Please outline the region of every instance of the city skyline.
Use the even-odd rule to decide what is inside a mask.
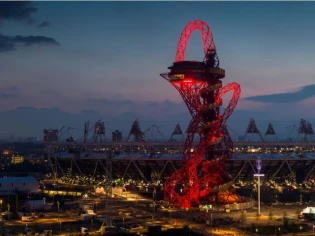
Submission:
[[[315,91],[313,60],[314,48],[315,4],[306,2],[90,2],[0,1],[0,191],[1,233],[12,235],[26,234],[45,235],[119,235],[123,234],[162,235],[222,234],[227,235],[279,235],[296,234],[313,235],[315,226],[311,222],[315,216],[314,198],[315,178],[314,130],[315,114],[313,107]]]
[[[136,117],[174,122],[173,118],[186,114],[184,121],[189,119],[189,114],[179,95],[159,74],[167,71],[167,67],[173,63],[177,44],[181,31],[187,22],[198,19],[208,22],[213,32],[221,67],[225,68],[227,76],[222,83],[237,81],[242,87],[241,99],[231,120],[246,120],[250,117],[266,121],[290,121],[305,118],[311,122],[315,114],[312,108],[315,91],[313,83],[312,57],[315,47],[312,42],[314,23],[312,13],[315,7],[315,3],[279,2],[200,2],[196,3],[156,2],[13,2],[2,2],[0,13],[0,62],[2,66],[0,73],[2,81],[0,88],[0,110],[2,114],[13,113],[18,107],[27,107],[46,110],[56,108],[61,109],[65,114],[69,113],[80,114],[88,111],[97,115],[91,119],[110,116],[114,119],[125,113],[131,113]],[[187,54],[187,60],[202,60],[202,46],[199,33],[194,33],[189,43]],[[47,129],[60,127],[51,127],[56,116],[46,118]],[[7,115],[6,124],[14,121]],[[38,126],[38,122],[34,122],[33,127]],[[171,128],[176,124],[170,123]]]

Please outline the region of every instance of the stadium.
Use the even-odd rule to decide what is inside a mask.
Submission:
[[[150,196],[157,190],[156,196],[162,199],[164,182],[177,170],[182,167],[184,144],[183,140],[187,134],[183,132],[179,124],[176,125],[170,137],[161,142],[156,134],[160,132],[155,124],[144,132],[141,131],[139,121],[135,119],[132,123],[128,137],[124,140],[117,140],[113,137],[113,142],[106,141],[104,123],[98,121],[90,128],[86,122],[82,140],[72,137],[63,141],[62,137],[65,133],[60,132],[59,137],[60,142],[46,142],[46,150],[48,154],[53,175],[54,181],[67,186],[96,187],[111,184],[125,187],[132,191],[141,192]],[[262,181],[262,193],[269,193],[261,195],[264,202],[289,201],[315,201],[312,191],[315,186],[315,146],[311,124],[302,119],[295,132],[291,132],[292,138],[286,141],[279,141],[276,132],[270,122],[265,132],[261,132],[257,127],[254,119],[250,119],[243,140],[237,137],[233,142],[233,153],[230,159],[226,160],[226,171],[233,181],[233,186],[241,195],[255,198],[257,189],[257,180],[252,176],[257,173],[256,162],[258,156],[262,162],[262,167],[261,171],[265,176]],[[94,135],[88,137],[92,130]],[[100,123],[104,125],[100,128],[98,127]],[[274,141],[266,141],[271,139]]]
[[[162,193],[164,181],[182,166],[182,157],[183,143],[138,143],[134,142],[122,143],[107,143],[58,143],[47,145],[50,155],[50,162],[54,177],[56,182],[78,186],[106,186],[107,178],[111,178],[112,183],[152,194],[154,187]],[[299,200],[302,193],[305,201],[313,199],[312,190],[315,186],[315,165],[314,144],[310,142],[234,142],[234,152],[231,159],[226,161],[226,170],[230,175],[238,192],[250,196],[255,196],[257,181],[252,176],[257,173],[256,162],[258,156],[262,161],[261,173],[265,174],[262,185],[262,191],[272,192],[269,201],[281,201],[281,198],[289,200],[287,193],[295,200]],[[82,150],[76,152],[72,150]]]

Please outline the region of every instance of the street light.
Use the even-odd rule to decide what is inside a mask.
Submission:
[[[97,208],[98,200],[96,200],[95,203],[95,212],[97,212]]]
[[[156,193],[156,187],[154,187],[153,196],[152,195],[153,201],[155,201]]]
[[[169,206],[169,217],[171,220],[171,210],[172,210]]]
[[[10,211],[10,204],[7,204],[8,210],[9,213]]]
[[[212,213],[211,211],[210,218],[210,225],[212,229]]]
[[[278,235],[276,225],[275,228],[275,236],[277,236]],[[280,227],[278,228],[279,234],[280,236],[280,232],[281,228]]]
[[[253,174],[255,175],[253,176],[258,178],[258,189],[257,187],[258,195],[258,214],[259,216],[261,212],[260,209],[260,177],[263,177],[264,175],[265,174],[261,174],[260,171],[262,166],[262,162],[258,156],[258,159],[256,161],[257,174]]]
[[[136,205],[135,208],[136,214],[137,212],[137,196],[136,194],[135,201]]]
[[[28,204],[30,212],[32,212],[32,206],[29,204],[31,204],[30,201],[30,196],[28,194],[27,199],[28,197],[28,202],[29,206]]]
[[[155,214],[155,202],[153,202],[153,211],[152,220],[154,220]]]
[[[33,211],[34,213],[34,207],[33,203],[34,205],[33,201],[30,201],[30,197],[28,194],[28,201],[31,205],[30,206],[30,212],[32,212]]]
[[[57,201],[58,213],[58,220],[60,223],[60,233],[61,231],[61,221],[59,213],[59,209],[60,203],[61,202]]]
[[[59,209],[60,203],[61,202],[57,201],[58,214],[58,221],[59,219]]]
[[[3,201],[4,200],[0,199],[0,212],[2,212],[2,207]]]
[[[45,208],[46,198],[44,196],[43,200],[44,206],[44,214],[45,212]]]

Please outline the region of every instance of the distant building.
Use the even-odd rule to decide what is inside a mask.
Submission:
[[[38,192],[39,188],[39,182],[33,177],[3,177],[1,178],[0,179],[0,195],[2,191],[3,192],[19,192],[34,193]]]
[[[17,153],[14,153],[10,150],[3,150],[1,154],[0,155],[0,167],[3,171],[4,170],[8,168],[12,165],[19,164],[24,162],[24,156],[21,155]]]
[[[105,126],[103,121],[102,123],[99,119],[95,124],[94,133],[100,135],[105,134]]]
[[[25,139],[26,142],[35,143],[38,141],[36,137],[29,137]]]
[[[0,164],[1,170],[4,170],[10,167],[11,165],[11,155],[4,155],[2,156],[1,156],[0,160]]]
[[[76,142],[76,139],[72,137],[70,137],[66,139],[66,142]]]
[[[24,157],[20,155],[12,155],[11,160],[11,164],[15,165],[13,164],[19,164],[24,162]]]
[[[43,164],[47,163],[47,160],[44,155],[32,155],[25,157],[25,161],[26,159],[29,163],[34,164]]]
[[[47,142],[58,142],[58,130],[56,129],[44,129],[44,137],[43,141],[46,143]]]
[[[46,201],[44,200],[29,200],[25,202],[25,207],[28,211],[32,212],[37,211],[49,210],[51,209],[51,205],[46,204]]]
[[[121,142],[122,140],[122,133],[120,131],[116,130],[115,132],[112,132],[112,142]]]
[[[3,155],[7,156],[12,154],[12,151],[10,150],[5,149],[4,151],[3,149],[2,155]]]

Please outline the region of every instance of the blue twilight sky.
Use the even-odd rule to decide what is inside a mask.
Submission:
[[[235,81],[241,84],[242,94],[237,110],[241,114],[266,114],[255,119],[284,120],[298,120],[301,116],[311,120],[315,115],[313,107],[315,90],[314,82],[315,74],[315,2],[41,2],[23,3],[15,2],[14,6],[2,5],[0,12],[0,111],[7,111],[23,106],[38,108],[59,108],[64,112],[79,113],[85,110],[95,110],[103,114],[120,115],[125,112],[132,112],[145,117],[148,113],[161,119],[188,112],[176,90],[159,76],[174,60],[177,43],[182,30],[189,21],[199,19],[207,22],[213,32],[221,67],[225,69],[227,75],[223,83]],[[187,60],[199,60],[203,58],[200,34],[196,32],[191,37],[186,56]],[[238,115],[238,119],[248,120],[246,116]]]

